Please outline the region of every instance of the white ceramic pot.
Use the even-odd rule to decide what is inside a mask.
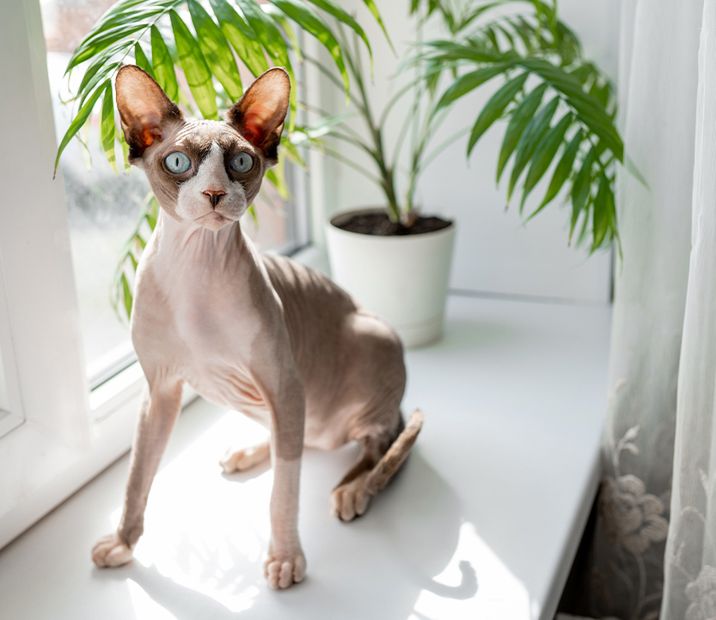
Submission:
[[[406,347],[417,347],[431,343],[442,337],[445,308],[454,243],[455,225],[430,233],[395,236],[380,236],[351,232],[338,228],[335,224],[360,211],[350,211],[336,215],[326,225],[326,238],[333,279],[357,299],[359,303],[385,320],[396,329]]]

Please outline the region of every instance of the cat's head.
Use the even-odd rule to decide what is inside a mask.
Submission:
[[[288,107],[290,84],[286,71],[280,68],[272,68],[256,79],[227,115],[226,121],[185,120],[181,112],[149,75],[137,66],[127,65],[121,68],[116,77],[116,99],[124,134],[129,147],[129,161],[144,170],[161,207],[175,219],[195,223],[211,230],[218,230],[241,217],[258,192],[266,169],[277,162],[277,150]]]

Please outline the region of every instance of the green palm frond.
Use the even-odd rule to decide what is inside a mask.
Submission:
[[[332,58],[347,93],[351,87],[345,64],[344,52],[331,27],[334,19],[354,32],[372,55],[368,38],[362,26],[334,0],[269,0],[266,4],[255,0],[209,0],[208,5],[197,0],[120,0],[108,10],[76,49],[68,63],[67,72],[82,71],[82,76],[74,96],[76,111],[58,147],[55,163],[55,172],[65,148],[86,123],[97,106],[102,105],[102,148],[112,163],[114,156],[112,135],[119,140],[114,113],[110,110],[109,93],[114,75],[122,64],[135,63],[150,73],[173,101],[177,99],[205,118],[217,118],[220,109],[229,107],[244,91],[239,65],[243,64],[255,77],[272,65],[285,66],[293,84],[291,110],[296,111],[296,78],[291,55],[293,26],[300,28],[318,40]],[[364,0],[365,6],[383,28],[382,21],[373,0]],[[288,128],[294,129],[293,113]]]
[[[576,73],[539,58],[528,58],[510,53],[496,55],[488,60],[483,55],[474,53],[474,48],[450,42],[437,42],[430,57],[433,61],[454,63],[461,68],[470,67],[442,96],[441,105],[448,105],[492,80],[502,79],[503,83],[487,101],[474,122],[467,146],[468,157],[485,133],[500,119],[507,120],[497,163],[497,181],[508,171],[507,200],[520,193],[520,211],[533,190],[552,168],[552,175],[545,195],[527,219],[531,219],[562,194],[571,202],[570,241],[579,228],[578,242],[582,242],[591,234],[590,251],[594,251],[611,243],[617,236],[617,219],[614,196],[615,164],[624,162],[624,145],[613,121],[614,113],[613,97],[610,84],[592,70]]]
[[[528,221],[561,197],[570,204],[569,239],[581,244],[588,240],[590,253],[619,240],[614,193],[616,166],[624,163],[624,145],[615,124],[616,104],[612,83],[595,64],[585,59],[579,40],[570,28],[559,19],[553,6],[539,0],[506,0],[484,3],[461,15],[450,14],[448,4],[436,0],[416,1],[412,5],[418,10],[441,14],[462,35],[448,40],[427,41],[417,58],[418,62],[452,68],[455,78],[438,99],[436,111],[444,109],[488,83],[502,82],[476,116],[467,143],[467,156],[472,153],[486,132],[499,121],[505,121],[502,142],[497,162],[497,182],[506,177],[507,202],[518,196],[521,214],[528,198],[542,181],[547,185],[543,197],[526,217]],[[532,12],[515,13],[495,10],[519,3],[531,7]]]
[[[111,294],[110,302],[120,319],[130,319],[133,305],[133,281],[139,262],[142,253],[156,224],[159,211],[159,205],[153,194],[149,194],[141,206],[140,213],[135,226],[125,244],[117,263]]]

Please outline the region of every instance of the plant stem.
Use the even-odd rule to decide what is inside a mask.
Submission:
[[[338,151],[324,145],[324,151],[329,155],[338,161],[352,168],[356,171],[363,175],[372,182],[381,187],[382,187],[382,180],[377,177],[365,168],[356,163],[351,159],[346,157]]]
[[[329,135],[346,143],[358,147],[375,160],[376,158],[376,154],[374,150],[368,145],[364,143],[359,139],[351,135],[347,135],[336,131],[332,131]]]
[[[304,55],[304,60],[315,66],[320,72],[340,90],[343,91],[344,89],[343,83],[328,69],[319,61],[312,57]],[[358,108],[361,112],[365,113],[362,106],[361,102],[352,95],[350,93],[348,96],[349,101]]]
[[[458,139],[466,135],[466,134],[471,128],[472,124],[465,126],[453,134],[430,151],[425,159],[427,159],[429,164],[432,159],[436,157],[452,144]],[[425,167],[421,166],[420,170],[422,171]]]
[[[423,168],[422,163],[425,152],[433,133],[446,117],[445,112],[441,113],[437,113],[435,109],[435,95],[431,94],[427,105],[422,130],[419,135],[419,138],[412,151],[409,173],[408,187],[406,193],[407,211],[415,209],[414,199],[419,175]]]
[[[373,145],[371,153],[379,171],[379,186],[383,189],[387,202],[387,208],[390,219],[396,223],[400,221],[400,208],[397,198],[394,171],[387,163],[385,152],[382,129],[380,125],[376,123],[372,112],[370,100],[364,80],[360,58],[360,52],[357,42],[353,49],[348,45],[344,45],[344,53],[347,66],[357,86],[360,103],[360,108]],[[342,36],[344,43],[346,37]],[[343,28],[340,32],[343,36]]]

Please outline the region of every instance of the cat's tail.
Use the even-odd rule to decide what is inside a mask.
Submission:
[[[408,422],[382,457],[369,473],[366,480],[366,488],[371,495],[375,495],[386,486],[399,470],[405,461],[423,426],[424,414],[417,408],[411,415]]]

